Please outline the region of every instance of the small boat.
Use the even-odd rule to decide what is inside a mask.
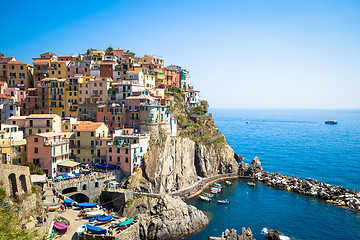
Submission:
[[[66,198],[63,200],[66,205],[71,206],[71,203],[75,201],[74,200]]]
[[[85,202],[81,203],[78,203],[77,206],[81,208],[93,208],[97,206],[97,203],[90,203]]]
[[[209,197],[201,195],[199,195],[199,196],[201,200],[209,202],[211,199]]]
[[[65,233],[67,230],[68,226],[67,226],[64,224],[59,222],[55,222],[53,225],[53,227],[61,232]]]
[[[329,120],[324,122],[326,123],[324,124],[337,124],[338,122],[334,120]]]
[[[48,207],[49,207],[49,211],[55,211],[59,209],[60,205],[56,203],[46,203],[44,207],[46,209]]]
[[[87,224],[86,225],[87,231],[91,232],[89,233],[98,234],[106,234],[107,232],[107,230],[103,228]]]
[[[226,199],[227,200],[218,200],[216,201],[220,204],[230,204],[230,201]]]
[[[215,197],[215,194],[207,193],[206,192],[201,195],[211,198]]]
[[[99,210],[95,211],[90,211],[86,212],[86,216],[92,218],[92,217],[101,216],[105,213],[103,212],[105,211]]]
[[[80,235],[87,230],[86,225],[87,224],[83,224],[81,225],[77,228],[76,232],[78,236]]]
[[[118,219],[112,222],[111,225],[112,227],[116,227],[121,223],[125,221],[126,221],[126,217],[125,217]]]
[[[221,188],[212,187],[211,190],[211,192],[215,191],[213,192],[217,191],[215,192],[217,193],[221,192]]]
[[[92,217],[94,218],[90,218],[89,221],[90,222],[94,222],[96,219],[96,217]]]
[[[135,220],[132,218],[130,219],[129,219],[119,224],[119,227],[123,227],[124,226],[129,225]]]
[[[109,215],[109,216],[102,217],[98,217],[97,220],[97,221],[102,222],[107,222],[112,220],[114,216],[113,215]]]
[[[225,182],[229,185],[232,185],[232,182],[231,181],[227,181]]]
[[[215,181],[214,186],[220,187],[221,189],[222,185],[216,182]]]
[[[247,185],[249,186],[253,186],[251,187],[255,186],[255,183],[253,182],[248,182]]]

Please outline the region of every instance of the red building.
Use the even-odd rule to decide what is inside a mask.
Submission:
[[[113,78],[113,72],[115,68],[115,62],[104,62],[100,64],[100,77],[106,77]]]

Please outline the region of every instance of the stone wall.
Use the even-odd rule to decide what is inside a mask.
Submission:
[[[31,187],[30,172],[28,167],[24,166],[4,164],[0,163],[1,174],[0,175],[0,184],[4,189],[6,192],[7,196],[11,197],[13,198],[25,193],[31,193]]]
[[[127,202],[133,199],[133,193],[132,191],[128,191],[123,189],[118,189],[120,190],[113,190],[103,191],[100,197],[101,203],[107,208],[113,208],[115,212],[116,211],[120,210],[121,207]]]

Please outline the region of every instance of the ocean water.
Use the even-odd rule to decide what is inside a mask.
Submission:
[[[245,162],[250,163],[254,157],[259,157],[263,167],[267,171],[324,181],[335,186],[342,186],[360,191],[360,110],[266,110],[244,109],[210,109],[215,121],[221,133],[225,135],[227,141],[236,152],[245,158]],[[250,227],[256,239],[266,239],[262,232],[263,228],[279,230],[285,235],[295,239],[360,239],[360,214],[328,204],[324,201],[281,190],[274,189],[260,183],[253,188],[247,186],[246,182],[239,180],[230,186],[226,186],[224,191],[217,196],[218,200],[228,198],[232,203],[228,205],[218,205],[214,199],[209,203],[194,198],[187,202],[206,212],[211,218],[210,224],[205,229],[186,238],[187,239],[205,239],[209,236],[218,236],[227,228],[234,228],[241,231],[241,227]],[[323,123],[327,120],[338,120],[338,125],[327,125]]]

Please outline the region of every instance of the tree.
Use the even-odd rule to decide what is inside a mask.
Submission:
[[[1,51],[0,53],[0,57],[4,57],[4,55]]]
[[[112,46],[110,46],[105,50],[107,51],[105,51],[107,55],[113,55],[113,50],[114,50]]]
[[[90,54],[91,51],[96,51],[98,49],[96,49],[91,48],[87,50],[87,54]]]
[[[32,163],[25,163],[21,165],[26,166],[30,167],[29,168],[30,174],[35,174],[42,175],[46,173],[40,168],[34,164]]]

